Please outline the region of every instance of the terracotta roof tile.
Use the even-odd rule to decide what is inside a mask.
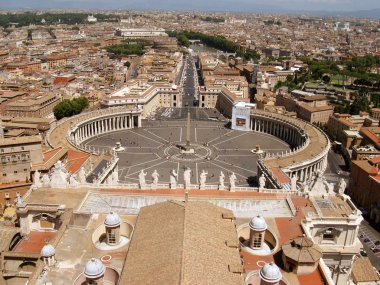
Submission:
[[[71,173],[76,173],[81,167],[89,157],[90,156],[86,153],[73,150],[69,149],[67,155],[67,170]]]

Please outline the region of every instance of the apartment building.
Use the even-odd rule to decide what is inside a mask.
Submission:
[[[43,162],[43,155],[41,146],[42,138],[38,134],[37,136],[29,136],[13,138],[6,138],[0,139],[0,182],[3,183],[22,182],[26,182],[30,180],[31,164],[34,163],[39,163]]]
[[[282,92],[279,93],[276,98],[276,106],[284,106],[288,112],[296,112],[298,118],[302,119],[311,123],[327,123],[330,117],[333,113],[333,107],[329,105],[327,101],[325,96],[320,96],[298,90],[294,91],[290,94]]]
[[[33,94],[35,95],[26,96],[22,98],[10,103],[6,106],[4,111],[4,115],[8,116],[19,117],[46,117],[52,114],[54,108],[61,100],[60,96],[53,94],[48,95],[42,94]]]

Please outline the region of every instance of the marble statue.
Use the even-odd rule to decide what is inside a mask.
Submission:
[[[297,176],[295,175],[293,175],[291,179],[291,191],[296,191],[297,189]]]
[[[325,180],[324,179],[324,184],[326,188],[328,194],[334,194],[334,185],[335,185],[334,183],[330,183]]]
[[[303,181],[305,182],[301,185],[303,185],[303,189],[304,193],[308,193],[310,191],[309,188],[309,183],[307,181]]]
[[[106,184],[108,185],[112,185],[112,175],[108,175],[106,180]]]
[[[69,181],[70,186],[77,186],[79,184],[75,177],[75,174],[72,174],[71,176],[70,174]]]
[[[60,171],[62,168],[62,163],[59,159],[54,165],[54,170],[56,171]]]
[[[50,179],[48,174],[44,174],[42,178],[42,183],[43,187],[50,187]]]
[[[35,186],[39,188],[40,187],[42,186],[40,175],[40,173],[37,169],[34,174],[34,176],[33,181]]]
[[[236,182],[237,178],[234,172],[231,172],[233,173],[229,176],[230,186],[230,191],[235,191],[236,186]]]
[[[67,187],[68,183],[68,174],[67,172],[62,165],[62,162],[59,160],[55,163],[53,171],[51,175],[51,179],[50,181],[51,187],[56,188],[63,188]]]
[[[17,191],[16,196],[15,202],[17,207],[21,207],[25,205],[24,200],[21,196],[19,192],[18,193]]]
[[[170,188],[172,189],[176,189],[178,181],[178,173],[173,169],[170,174]]]
[[[143,189],[146,185],[146,181],[145,176],[146,178],[147,173],[142,169],[139,174],[138,177],[139,177],[139,181],[140,189]]]
[[[113,185],[118,184],[119,180],[118,174],[118,170],[119,169],[115,168],[112,173],[112,183],[115,184]]]
[[[157,187],[158,183],[159,174],[158,174],[157,170],[153,170],[155,171],[152,173],[152,185],[153,187]]]
[[[225,188],[224,179],[225,181],[225,176],[223,172],[221,170],[219,177],[219,190],[223,190]]]
[[[259,191],[264,189],[266,184],[266,176],[265,178],[264,174],[262,174],[259,179]]]
[[[207,176],[208,172],[207,172],[204,170],[203,169],[200,175],[200,188],[203,189],[205,188],[205,182],[206,184]]]
[[[191,169],[187,167],[184,171],[184,178],[185,188],[188,188],[191,184]]]
[[[86,176],[85,171],[83,165],[80,169],[78,174],[79,178],[79,183],[84,184],[86,183]]]
[[[330,183],[327,182],[321,171],[317,171],[317,174],[315,180],[312,182],[309,196],[320,196],[328,194],[330,195],[334,193],[333,189],[334,185]]]
[[[340,194],[344,194],[345,188],[346,190],[347,185],[346,180],[345,182],[344,178],[342,178],[339,180],[338,189],[338,193]]]

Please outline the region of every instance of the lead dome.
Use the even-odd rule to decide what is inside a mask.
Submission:
[[[41,249],[41,253],[40,253],[42,257],[50,257],[54,255],[55,255],[55,249],[52,245],[48,244],[47,244]]]
[[[278,282],[282,279],[282,275],[279,268],[276,264],[272,263],[267,263],[262,267],[260,271],[260,275],[261,279],[269,283],[274,283]]]
[[[114,227],[119,226],[121,222],[120,218],[118,214],[114,212],[110,212],[106,217],[106,218],[104,222],[105,225],[110,227]]]
[[[101,277],[105,272],[105,266],[99,259],[93,258],[87,262],[85,266],[84,273],[84,274],[87,278],[94,279]]]
[[[262,216],[259,215],[255,217],[250,221],[249,226],[252,230],[259,231],[263,231],[267,229],[267,224],[265,220]]]

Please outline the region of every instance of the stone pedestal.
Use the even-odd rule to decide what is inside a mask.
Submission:
[[[184,154],[194,154],[195,152],[195,150],[193,148],[184,146],[181,150],[181,153]]]

